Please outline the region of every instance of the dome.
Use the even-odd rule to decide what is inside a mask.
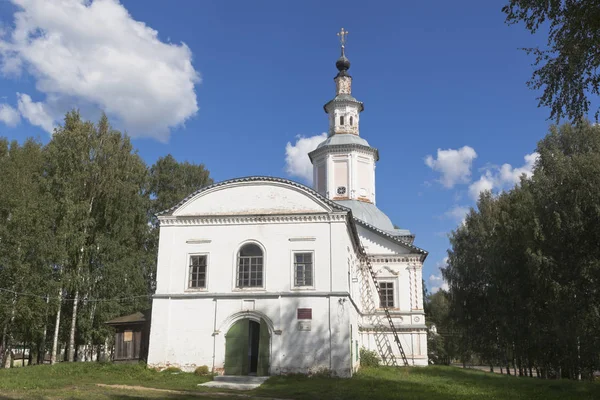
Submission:
[[[336,62],[336,67],[340,72],[345,71],[347,71],[350,67],[351,64],[350,63],[349,59],[344,56],[346,55],[342,55]]]
[[[378,209],[374,204],[356,200],[338,200],[337,203],[352,210],[353,217],[377,228],[393,236],[407,236],[411,235],[410,231],[405,229],[396,229],[388,216]]]

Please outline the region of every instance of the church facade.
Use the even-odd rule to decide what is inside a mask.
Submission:
[[[408,230],[398,229],[376,205],[375,186],[375,164],[379,158],[379,152],[360,136],[359,123],[364,106],[352,96],[352,79],[348,72],[350,66],[342,39],[342,55],[337,61],[336,96],[323,107],[329,118],[329,137],[308,155],[313,163],[314,189],[286,179],[270,177],[250,177],[228,180],[199,190],[159,216],[160,228],[156,292],[153,298],[148,364],[155,367],[176,366],[188,371],[205,364],[215,372],[231,375],[271,375],[291,373],[312,373],[326,370],[339,376],[350,376],[359,366],[359,352],[363,347],[377,352],[387,365],[427,365],[427,340],[422,294],[422,268],[427,252],[413,245],[414,237]]]

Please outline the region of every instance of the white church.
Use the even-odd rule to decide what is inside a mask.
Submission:
[[[359,125],[363,104],[352,96],[350,63],[345,54],[345,31],[341,29],[342,55],[337,61],[336,96],[323,106],[329,118],[329,135],[309,156],[313,165],[314,189],[283,178],[252,176],[225,181],[200,189],[170,209],[161,213],[156,292],[153,298],[148,365],[159,368],[173,366],[189,371],[204,364],[217,373],[228,375],[271,375],[328,371],[338,376],[349,377],[359,368],[360,348],[375,350],[386,365],[427,365],[427,338],[422,293],[422,268],[427,252],[413,245],[414,237],[408,230],[396,228],[388,217],[376,207],[375,166],[380,154],[360,134]]]

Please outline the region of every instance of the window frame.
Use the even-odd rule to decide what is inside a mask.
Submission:
[[[392,286],[392,299],[393,303],[392,307],[388,306],[386,307],[390,310],[395,310],[399,309],[398,305],[397,296],[397,282],[396,280],[388,279],[378,279],[378,284],[380,288],[381,291],[382,287],[381,284],[391,284]],[[385,308],[382,304],[381,293],[380,291],[378,294],[378,303],[379,307],[378,308],[383,310]],[[388,290],[390,289],[385,289]]]
[[[251,239],[240,244],[237,248],[233,255],[234,259],[233,266],[234,275],[233,276],[233,291],[264,291],[266,287],[266,265],[267,267],[266,259],[267,261],[266,252],[264,246],[260,243]],[[256,245],[262,252],[262,281],[260,286],[238,286],[239,275],[240,259],[240,252],[243,247],[250,244]],[[243,256],[246,257],[259,257],[257,256]],[[251,280],[251,276],[249,279]]]
[[[209,276],[210,256],[208,252],[194,252],[187,254],[187,261],[185,279],[185,291],[195,292],[200,291],[208,291],[209,281]],[[192,258],[195,256],[203,256],[206,258],[205,287],[190,287],[191,280],[191,276]]]
[[[315,251],[311,249],[310,250],[296,249],[292,249],[290,253],[291,267],[291,278],[290,280],[291,290],[314,290],[316,278],[315,273]],[[296,254],[311,254],[312,260],[311,264],[312,272],[312,285],[296,286]]]

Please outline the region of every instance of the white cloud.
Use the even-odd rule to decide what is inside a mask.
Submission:
[[[540,156],[535,152],[524,156],[525,164],[520,167],[513,167],[509,164],[504,164],[500,167],[490,167],[486,168],[484,174],[481,175],[480,179],[469,186],[469,194],[473,200],[477,200],[481,192],[485,190],[502,190],[512,187],[520,182],[520,176],[525,175],[528,179],[532,176],[535,163]]]
[[[134,136],[146,136],[167,140],[171,129],[182,124],[196,113],[198,108],[194,85],[199,81],[199,76],[192,65],[192,54],[187,45],[166,43],[159,40],[157,31],[134,19],[117,0],[12,0],[18,9],[14,16],[14,29],[0,37],[0,71],[7,76],[17,75],[25,71],[35,78],[37,90],[46,95],[45,109],[55,121],[61,119],[68,108],[74,107],[86,109],[92,108],[104,110],[121,127]]]
[[[9,126],[13,127],[17,125],[20,121],[20,116],[19,112],[8,104],[0,104],[0,121]]]
[[[296,136],[296,143],[292,145],[290,141],[286,145],[286,171],[289,175],[299,177],[311,184],[313,180],[313,168],[309,158],[308,153],[315,149],[317,145],[327,139],[327,133],[322,133],[322,134],[309,137],[305,137],[300,135]]]
[[[470,208],[465,206],[459,206],[457,205],[448,211],[443,214],[447,218],[452,219],[458,223],[463,224],[465,220],[466,216],[470,210]]]
[[[469,194],[473,200],[477,201],[481,192],[485,191],[489,191],[493,190],[494,186],[494,179],[489,170],[484,173],[486,174],[481,176],[479,180],[473,183],[469,187]]]
[[[33,102],[30,96],[26,94],[17,93],[18,101],[18,109],[22,116],[26,119],[33,125],[38,126],[50,133],[52,133],[54,128],[54,120],[47,112],[45,104],[41,102]]]
[[[470,182],[471,176],[471,168],[473,160],[477,157],[475,150],[468,146],[464,146],[458,150],[452,149],[445,150],[437,149],[437,159],[430,155],[425,158],[425,164],[435,171],[440,172],[441,176],[439,181],[445,188],[451,188],[457,184]]]
[[[534,153],[528,154],[524,156],[525,164],[521,167],[517,168],[513,168],[510,164],[503,164],[500,169],[499,175],[501,183],[507,184],[514,185],[519,183],[522,175],[524,175],[529,179],[533,174],[533,169],[536,162],[539,157],[539,153],[535,152]]]
[[[438,275],[432,274],[429,276],[428,280],[430,287],[430,293],[435,293],[441,289],[447,291],[448,291],[449,287],[447,283],[445,282],[441,273],[441,269],[446,268],[448,261],[448,257],[445,257],[444,259],[436,263],[436,267],[440,272]]]

